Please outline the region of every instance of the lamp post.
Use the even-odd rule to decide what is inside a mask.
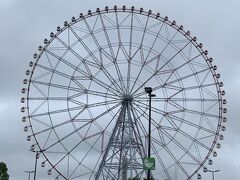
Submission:
[[[152,93],[152,88],[150,87],[145,87],[145,92],[148,94],[149,98],[149,119],[148,134],[148,158],[150,158],[151,154],[151,101],[152,97],[154,97],[157,95],[153,94]],[[150,180],[151,174],[151,170],[148,170],[147,179]]]
[[[39,158],[39,152],[37,150],[35,160],[35,167],[34,180],[36,180],[36,175],[37,171],[36,173],[37,169],[37,161]]]
[[[34,180],[36,180],[37,168],[37,160],[38,160],[40,155],[39,152],[40,151],[35,151],[34,148],[32,148],[28,151],[35,152],[36,153],[35,158],[35,168],[33,169],[36,169],[32,172],[34,172]]]
[[[221,171],[219,170],[210,170],[205,167],[204,170],[204,172],[211,172],[212,174],[212,180],[214,180],[214,177],[215,173]]]
[[[28,180],[30,180],[30,174],[36,172],[34,171],[26,171],[24,172],[28,173]]]

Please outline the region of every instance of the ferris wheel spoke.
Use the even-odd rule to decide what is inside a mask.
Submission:
[[[203,112],[198,111],[189,109],[184,109],[184,112],[186,112],[190,114],[196,114],[196,115],[209,117],[217,119],[219,118],[219,115],[209,113]],[[174,113],[173,114],[178,112],[174,112],[175,111],[169,113],[171,114]]]
[[[154,143],[152,143],[152,148],[154,152],[153,154],[155,155],[158,161],[163,169],[164,172],[168,179],[168,180],[172,180],[172,179],[168,171],[166,166],[163,161],[156,148]]]
[[[69,99],[66,97],[28,97],[27,100],[34,101],[46,101],[44,100],[49,101],[66,101]]]
[[[94,167],[91,173],[89,178],[91,179],[92,178],[95,176],[97,168],[100,163],[101,157],[101,155],[100,155],[97,160],[97,162],[96,162]]]
[[[217,99],[218,97],[219,96],[215,94],[210,91],[206,88],[208,86],[204,86],[203,89],[203,91],[212,97]],[[214,84],[215,86],[217,85],[215,84]]]
[[[188,174],[186,170],[176,158],[172,153],[166,145],[164,148],[165,150],[169,155],[175,162],[177,165],[185,175],[185,176],[189,178],[190,175]]]
[[[166,84],[162,84],[154,87],[152,87],[153,91],[160,90],[158,89],[162,89],[166,88],[165,89],[181,91],[185,90],[185,88],[183,87],[175,86]],[[141,98],[140,96],[146,95],[146,92],[144,91],[137,93],[134,94],[134,98],[139,99],[137,98]],[[152,99],[154,102],[154,99],[158,99],[157,97]],[[194,88],[199,88],[199,86],[198,86]],[[186,90],[188,90],[187,88]]]
[[[46,52],[45,50],[44,53],[47,59],[48,64],[49,64],[51,69],[53,69],[54,68],[52,63],[47,53]],[[36,65],[37,65],[37,64],[36,63]]]
[[[190,57],[186,59],[185,57],[185,60],[186,62],[182,64],[177,67],[173,68],[171,73],[167,79],[164,83],[165,84],[169,84],[166,82],[168,82],[172,75],[176,72],[178,72],[176,71],[184,67],[185,66],[189,66],[187,65],[192,64],[193,61],[198,58],[203,54],[201,53],[200,53],[195,56],[196,57],[190,58]],[[208,66],[204,66],[205,68]]]
[[[146,104],[140,101],[135,100],[134,104],[137,106],[135,107],[148,108],[148,104]],[[166,112],[160,109],[153,107],[152,106],[152,111],[161,115],[165,115],[166,113]],[[138,102],[138,104],[135,103]],[[143,106],[144,104],[145,106],[146,107]]]
[[[113,49],[111,45],[111,42],[107,31],[106,28],[102,15],[100,13],[99,17],[100,17],[101,24],[103,28],[104,33],[108,46],[109,49],[111,54],[111,57],[115,58],[115,55]]]
[[[127,86],[126,84],[127,88],[127,93],[130,93],[130,84],[131,68],[131,64],[132,58],[135,56],[131,57],[132,55],[132,44],[133,38],[132,40],[133,36],[133,13],[131,13],[131,22],[130,29],[129,46],[128,55],[127,62],[128,60],[127,67]]]
[[[110,98],[115,100],[119,100],[120,96],[119,98],[119,95],[112,94],[107,92],[107,93],[102,92],[88,89],[88,90],[85,91],[86,94],[91,95],[97,95],[95,96]]]
[[[73,77],[62,72],[58,71],[55,69],[42,65],[39,63],[38,64],[37,62],[36,67],[38,67],[52,73],[54,73],[61,76],[62,77],[63,77],[67,79],[71,79]]]
[[[115,114],[111,120],[109,120],[109,122],[103,130],[102,126],[97,122],[97,119],[99,119],[113,110],[120,105],[115,105],[115,106],[108,110],[102,113],[96,117],[91,119],[85,119],[87,120],[81,119],[76,119],[75,122],[81,121],[80,122],[84,121],[89,122],[90,122],[94,123],[99,130],[106,133],[107,135],[106,131],[109,126],[112,122],[113,120],[116,116],[120,110],[120,109],[118,110],[116,114]]]
[[[97,119],[101,117],[107,113],[109,112],[109,110],[107,111],[106,111],[101,114],[97,117],[93,119],[90,121],[85,121],[85,123],[81,126],[78,128],[77,128],[73,131],[62,138],[58,138],[58,139],[59,140],[54,143],[50,145],[44,149],[42,150],[45,151],[49,151],[47,150],[53,147],[59,143],[60,143],[64,140],[65,140],[72,135],[79,132],[82,129],[90,125]],[[69,120],[64,122],[43,130],[35,134],[35,135],[45,132],[49,130],[55,129],[61,126],[71,122],[75,122],[73,117]],[[101,133],[105,131],[108,126],[109,126],[112,121],[111,120],[107,126],[104,131],[100,131]],[[118,106],[115,106],[110,109],[110,112],[111,111],[117,107]],[[82,138],[84,138],[83,136]],[[114,120],[114,117],[113,118]]]
[[[194,72],[185,76],[181,77],[178,79],[171,81],[170,80],[167,84],[166,82],[167,86],[168,84],[172,84],[186,79],[200,74],[210,70],[209,68],[210,67],[206,68],[200,71]]]
[[[142,115],[145,120],[148,121],[149,121],[149,119],[148,114],[141,108],[145,108],[142,106],[138,106],[138,108],[134,108],[136,111],[137,112]],[[155,121],[156,120],[152,118],[151,120],[152,124],[153,125],[155,129],[158,129],[159,128],[159,124]],[[147,132],[144,125],[142,124],[143,129],[141,130],[146,133],[144,134],[147,135]],[[163,128],[175,130],[174,127],[168,127],[166,126]],[[138,120],[142,123],[142,119]],[[164,142],[161,143],[164,144]]]
[[[111,100],[107,101],[99,102],[88,104],[86,104],[86,107],[90,108],[95,107],[101,106],[110,105],[114,104],[119,103],[119,100]]]
[[[48,96],[36,85],[37,84],[32,83],[33,87],[44,97]]]
[[[219,102],[217,102],[213,103],[210,107],[207,108],[206,107],[204,111],[207,112],[211,110],[212,108],[217,106]]]
[[[133,19],[134,15],[135,14],[131,13],[131,17],[130,30],[129,45],[129,51],[128,52],[130,58],[132,54],[132,49],[133,35]]]
[[[58,84],[49,83],[40,81],[31,80],[32,83],[34,84],[38,84],[46,86],[51,87],[67,90],[70,91],[68,90],[75,92],[79,92],[78,95],[79,96],[86,94],[99,96],[100,97],[106,97],[114,99],[118,99],[116,98],[119,97],[114,94],[104,93],[97,91],[90,90],[77,88],[68,86],[66,86]],[[66,99],[72,99],[77,96],[75,95],[73,95]],[[45,97],[47,96],[45,95],[44,95]]]
[[[129,93],[130,89],[130,82],[131,68],[131,64],[130,60],[131,62],[130,58],[128,61],[127,74],[127,93]]]
[[[83,128],[89,125],[90,124],[92,123],[90,122],[86,122],[86,123],[77,129],[76,129],[70,133],[69,133],[65,136],[61,138],[57,138],[59,139],[55,142],[51,144],[46,147],[44,147],[46,148],[41,150],[43,151],[49,151],[49,149],[53,148],[55,146],[60,143],[64,140],[71,136],[72,135],[76,133]]]
[[[119,103],[117,104],[103,112],[98,115],[92,119],[91,118],[91,122],[93,122],[99,119],[113,110],[119,106],[120,106],[121,103]],[[76,119],[74,120],[73,121],[73,122],[77,122],[80,121],[81,123],[81,119]]]
[[[44,151],[49,149],[50,148],[51,148],[58,144],[59,143],[60,143],[64,140],[65,140],[75,133],[80,134],[78,133],[79,131],[80,130],[88,126],[91,126],[92,123],[90,122],[85,123],[83,126],[82,126],[76,129],[62,138],[60,138],[62,139],[58,138],[58,142],[57,140],[54,144],[52,144],[45,149]],[[89,146],[91,146],[90,143],[89,144],[86,140],[90,139],[96,136],[101,134],[102,133],[101,131],[96,133],[95,133],[91,135],[87,136],[87,134],[83,135],[85,136],[80,135],[81,141],[68,152],[68,153],[72,152],[75,148],[83,142],[84,142]]]
[[[196,124],[191,121],[185,120],[187,119],[180,118],[180,117],[169,114],[165,116],[164,117],[168,120],[174,122],[174,121],[178,121],[179,123],[183,123],[191,127],[193,127],[200,130],[204,131],[212,135],[216,134],[215,133],[215,131],[211,130],[199,125],[200,124]]]
[[[174,107],[176,109],[181,110],[185,109],[185,106],[187,105],[183,104],[182,105],[174,101],[171,100],[171,99],[167,101],[168,103],[168,105],[172,105],[172,107]],[[185,101],[184,100],[184,102],[185,102]]]
[[[103,92],[87,89],[89,90],[85,90],[85,93],[91,95],[95,95],[101,97],[105,97],[117,100],[120,98],[119,95],[117,95],[111,92],[112,93],[107,92]]]
[[[144,57],[142,49],[143,43],[145,36],[145,34],[146,32],[149,19],[149,17],[147,17],[147,18],[144,28],[141,40],[141,44],[140,42],[139,47],[134,54],[135,54],[139,51],[140,51],[141,59],[142,66],[138,73],[138,74],[134,82],[130,91],[130,93],[132,92],[137,82],[137,80],[138,80],[145,65],[146,58],[145,60]],[[140,19],[139,19],[137,15],[134,15],[138,22],[143,25],[143,24]],[[132,94],[134,94],[133,92]]]
[[[116,24],[118,39],[119,45],[116,57],[117,58],[120,48],[121,45],[122,47],[122,43],[120,30],[119,25],[120,27],[119,22],[118,13],[116,10],[115,13]],[[119,73],[118,73],[120,77],[120,79],[119,77],[120,81],[123,85],[121,86],[124,86],[124,84],[120,70]],[[119,69],[118,64],[116,62],[117,68],[117,72]],[[129,53],[129,58],[130,56],[130,51]],[[130,41],[130,45],[131,47],[131,43]],[[128,84],[128,79],[127,82]],[[115,63],[114,64],[115,66]],[[128,87],[127,88],[128,90]]]
[[[194,147],[196,152],[197,152],[197,157],[201,163],[202,161],[203,163],[203,159],[202,159],[199,147],[195,144],[197,143],[194,143]]]
[[[70,175],[69,178],[71,178],[77,170],[79,167],[80,166],[82,165],[84,160],[88,157],[89,153],[91,152],[93,148],[99,140],[100,137],[101,137],[101,133],[99,137],[98,135],[97,139],[93,142],[92,141],[92,145],[81,160],[78,164],[77,166]],[[88,169],[92,171],[90,168]]]
[[[85,90],[86,89],[82,89],[68,86],[61,85],[59,84],[49,83],[41,81],[31,80],[31,83],[36,84],[47,86],[48,86],[61,89],[69,90],[79,92],[84,92]]]
[[[85,176],[91,173],[91,167],[90,169],[87,165],[81,164],[82,167],[86,169],[84,170],[89,170],[85,173],[81,173],[80,175],[77,175],[73,177],[71,178],[74,179]],[[71,157],[78,163],[80,162],[74,157],[70,154]]]
[[[101,135],[101,132],[99,132],[85,137],[80,141],[72,148],[71,149],[71,150],[66,153],[54,166],[55,167],[61,162],[70,154],[83,142],[96,136],[97,136],[101,137],[98,135]],[[79,163],[80,163],[77,159],[75,160]],[[83,166],[88,167],[86,165]],[[92,170],[90,168],[87,169]],[[94,143],[96,143],[95,141]]]
[[[117,90],[116,90],[110,86],[96,78],[90,74],[86,73],[85,71],[81,70],[76,66],[67,61],[61,57],[60,57],[56,54],[46,49],[46,52],[53,56],[55,58],[62,62],[74,70],[75,70],[80,73],[84,76],[88,78],[88,79],[93,81],[99,85],[110,91],[114,94],[116,95],[120,92]]]
[[[165,102],[171,100],[169,101],[176,102],[216,102],[216,103],[220,102],[220,100],[215,98],[176,98],[170,97],[172,98],[167,97],[161,98],[154,97],[154,98],[150,100],[153,102]],[[149,97],[138,97],[133,99],[136,99],[136,101],[144,101],[148,102],[149,101]]]
[[[40,131],[35,132],[31,135],[35,136],[39,135],[48,131],[52,131],[53,129],[57,129],[57,128],[72,122],[72,119],[68,119],[70,120],[67,120],[61,123],[54,125],[51,126],[47,124],[46,126],[49,128],[43,129]],[[40,122],[41,124],[41,121]]]
[[[190,153],[188,149],[187,149],[173,137],[165,130],[163,128],[163,134],[165,134],[168,138],[172,140],[172,142],[176,145],[186,154],[199,165],[201,164],[201,161],[192,154]],[[192,146],[192,145],[193,144],[189,145]]]
[[[108,17],[108,16],[104,14],[100,14],[105,20],[114,26],[115,29],[117,27],[117,23],[112,19]],[[116,10],[115,13],[117,12]]]
[[[171,138],[171,141],[175,144],[181,149],[182,149],[182,151],[186,154],[198,164],[201,164],[201,160],[199,159],[189,152],[189,150],[187,149],[173,137],[171,137],[173,136],[166,131],[167,130],[161,129],[163,130],[163,134],[165,134],[170,140]],[[192,146],[192,145],[193,144],[189,145]],[[194,144],[194,141],[193,142]]]
[[[137,88],[132,94],[136,94],[136,92],[137,92],[142,88],[144,87],[146,83],[150,80],[160,71],[169,63],[182,51],[192,42],[190,40],[189,42],[185,44],[182,48],[169,59],[154,73],[152,73],[154,74],[150,76],[147,80],[142,83],[142,85]],[[156,56],[156,57],[157,58],[159,55]],[[168,47],[168,44],[167,45]]]
[[[213,121],[208,118],[209,117],[204,116],[203,118],[206,122],[211,130],[212,130],[212,134],[214,135],[214,131],[218,131],[217,130],[216,126],[215,128],[213,124],[215,122],[211,122]]]
[[[193,137],[180,129],[179,130],[178,132],[193,142],[200,146],[206,150],[208,150],[208,151],[212,149],[206,145],[198,140],[198,139]]]
[[[163,117],[166,117],[166,114],[169,114],[169,112],[165,112],[158,109],[159,108],[152,107],[152,112],[159,114]],[[160,127],[167,129],[177,131],[178,130],[178,126],[176,125],[174,121],[169,121],[169,123],[170,123],[172,127],[162,126]],[[157,130],[159,126],[158,123],[153,120],[153,121],[156,125]],[[144,106],[138,105],[141,107],[142,107]],[[145,114],[146,116],[146,113]]]
[[[184,87],[180,87],[172,85],[171,84],[173,83],[168,84],[170,83],[167,84],[162,86],[158,86],[158,88],[163,88],[163,87],[165,88],[177,90],[182,91],[190,91],[196,89],[202,89],[207,88],[212,86],[216,86],[216,83],[202,84],[197,85],[193,86]],[[216,98],[215,94],[213,97]],[[203,100],[205,100],[204,98]]]
[[[177,56],[180,52],[181,51],[188,45],[188,43],[178,52],[171,58],[161,67],[159,68],[161,69],[157,69],[158,63],[163,53],[167,48],[178,32],[177,30],[174,35],[172,37],[168,42],[161,52],[150,60],[148,61],[151,62],[155,59],[158,59],[156,64],[155,73],[149,78],[148,79],[148,80],[143,83],[143,85],[138,88],[132,93],[134,94],[148,82],[153,77],[164,67],[169,63],[170,63],[171,60],[175,58],[175,56]],[[147,58],[145,58],[143,62],[146,66],[146,62]],[[142,71],[142,68],[137,77],[137,80],[140,75]],[[135,82],[131,90],[131,93],[135,85]],[[159,31],[160,34],[162,28],[162,26]],[[143,66],[142,67],[143,69]]]
[[[155,44],[157,39],[159,38],[160,32],[161,32],[164,25],[163,21],[159,29],[157,34],[156,35],[152,44],[148,53],[146,57],[146,61],[147,60]],[[161,56],[161,55],[160,54],[160,56]],[[159,58],[158,57],[158,59],[159,59]],[[157,63],[156,62],[156,64],[157,64]]]
[[[160,142],[157,138],[156,140],[156,136],[152,137],[151,138],[152,142],[151,146],[154,146],[152,145],[153,143],[153,142],[159,146],[162,147],[166,146],[166,143],[165,145],[162,141],[161,143],[162,139],[161,137],[161,141]],[[161,136],[164,137],[162,136],[164,134],[160,132],[160,133],[159,132],[158,133],[162,135]],[[164,142],[165,142],[165,141],[164,140]]]
[[[132,103],[130,109],[134,118],[134,127],[136,128],[136,132],[134,131],[135,134],[137,134],[136,137],[138,135],[140,137],[141,136],[140,129],[138,128],[140,128],[138,124],[138,118],[136,116],[137,114],[135,109],[132,105]],[[143,151],[142,153],[145,157],[146,155],[146,153],[143,146],[142,138],[139,138],[139,139],[141,147],[142,145]],[[143,132],[143,134],[148,134],[145,132]],[[143,131],[145,130],[144,128]],[[139,149],[141,149],[140,147]],[[141,125],[142,127],[142,124]]]
[[[141,159],[143,159],[143,158],[147,156],[145,156],[145,152],[141,138],[141,135],[140,135],[138,127],[136,123],[137,119],[136,120],[135,114],[132,114],[133,111],[132,110],[133,107],[131,103],[130,103],[128,107],[127,106],[127,111],[129,118],[129,122],[132,126],[132,133],[129,134],[130,139],[135,139],[137,147],[136,151],[140,155]],[[130,146],[130,158],[134,157],[135,152],[133,152],[135,149],[131,143]],[[132,169],[133,168],[132,159],[130,159],[130,163]],[[138,163],[137,160],[135,160],[136,162],[134,163]],[[134,167],[135,171],[137,170]],[[129,126],[129,130],[130,132],[130,128]]]
[[[202,79],[201,84],[205,84],[203,83],[209,78],[207,77],[211,76],[211,71],[207,72],[206,74]]]
[[[44,72],[46,73],[43,73],[35,77],[32,77],[33,80],[35,80],[43,78],[48,76],[52,73],[48,72]]]
[[[50,125],[45,122],[38,120],[40,119],[35,118],[31,118],[32,122],[33,122],[33,121],[38,123],[44,126],[49,128],[51,125]],[[29,116],[28,118],[30,119]]]
[[[106,57],[113,63],[119,79],[120,81],[121,89],[123,93],[125,89],[126,91],[126,88],[123,81],[123,76],[122,78],[121,72],[118,65],[117,61],[117,57],[114,57],[112,56],[107,52],[103,49],[100,49],[100,53],[101,53]],[[118,49],[120,49],[120,45],[121,46],[120,44]],[[118,52],[117,53],[118,55]]]
[[[152,107],[152,112],[158,113],[159,114],[168,119],[168,121],[172,121],[169,123],[172,124],[172,127],[163,127],[166,129],[170,129],[179,131],[178,130],[178,126],[174,123],[176,122],[173,122],[176,120],[187,125],[194,127],[198,129],[200,129],[213,135],[215,134],[215,131],[210,130],[192,122],[185,120],[187,119],[180,118],[176,116],[172,115],[175,113],[172,113],[177,111],[172,111],[168,112],[160,111],[159,113],[159,109],[158,109],[154,107]],[[141,108],[145,108],[143,106],[139,105],[140,109],[144,112]],[[147,115],[145,113],[144,115],[146,116],[146,120],[147,119]],[[156,122],[156,124],[156,129],[158,126]],[[174,121],[173,121],[172,119],[174,119]]]
[[[121,37],[121,35],[119,25],[120,27],[119,22],[118,12],[116,10],[115,15],[116,25],[118,38],[118,42],[121,43],[122,42]]]
[[[117,91],[120,87],[121,90],[121,87],[116,83],[114,83],[115,81],[113,77],[111,75],[105,68],[103,64],[100,64],[100,68],[101,68],[103,72],[106,76],[112,83],[113,85],[116,89]],[[88,29],[90,34],[98,48],[101,54],[101,51],[105,51],[100,45],[97,39],[93,33],[89,25],[85,19],[84,20],[84,21]],[[97,59],[91,51],[84,43],[81,39],[82,38],[78,38],[81,43],[83,46],[88,52],[92,57],[93,59],[94,60],[99,63],[98,59]],[[107,36],[109,41],[107,42],[110,43],[109,45],[108,43],[108,46],[112,46],[111,45],[108,35],[107,34],[105,34],[105,36],[107,35]],[[78,37],[78,36],[74,31],[73,29],[73,31],[74,35]],[[107,33],[105,28],[103,26],[104,32]],[[112,57],[114,60],[114,54],[112,54],[111,58]],[[100,18],[101,20],[101,15]],[[113,51],[111,52],[113,53]]]
[[[196,89],[201,89],[205,90],[205,88],[211,87],[212,86],[216,86],[216,83],[214,82],[215,83],[201,84],[193,86],[183,87],[176,86],[171,83],[166,84],[157,86],[152,88],[154,92],[155,91],[164,88],[175,90],[182,91],[182,92],[186,91],[190,91]],[[214,98],[200,98],[199,101],[219,101],[216,95],[209,91],[206,88],[206,93],[212,96]],[[144,98],[142,98],[139,96],[146,95],[146,92],[142,92],[134,94],[134,99],[140,100],[144,100]],[[196,98],[185,98],[187,102],[188,101],[198,101],[198,99]],[[157,101],[161,99],[156,97],[151,100],[153,101]],[[176,101],[179,101],[175,98],[171,97],[170,99],[172,100],[176,99]],[[167,100],[170,97],[166,97]],[[184,101],[184,98],[183,99]]]
[[[36,113],[47,101],[45,101],[47,100],[43,101],[35,108],[33,110],[30,115],[32,115]]]
[[[44,144],[41,148],[41,149],[45,149],[46,146],[48,141],[49,141],[49,139],[53,131],[52,129],[51,129],[47,136],[47,137]]]
[[[147,16],[147,19],[145,23],[142,35],[141,40],[140,47],[144,46],[143,45],[144,40],[147,29],[147,27],[149,20],[149,16]],[[139,23],[143,25],[143,23],[139,17],[138,19],[138,15],[135,15],[135,17],[138,21]]]
[[[142,117],[145,119],[143,120],[149,121],[149,118],[147,113],[140,107],[136,108],[135,107],[136,112],[137,112],[142,115]],[[159,127],[159,124],[153,119],[151,119],[152,125],[154,126],[153,130],[156,129],[160,128]],[[147,132],[144,125],[142,123],[143,119],[140,119],[140,121],[142,125],[141,128],[142,126],[142,131],[145,132],[146,137],[147,136]],[[168,127],[166,126],[163,128],[175,130],[174,127]],[[162,140],[165,140],[161,138],[159,138]],[[164,144],[164,141],[161,143]]]
[[[61,76],[62,77],[66,78],[67,79],[71,80],[82,89],[85,89],[85,87],[83,86],[78,82],[76,77],[75,76],[71,76],[64,73],[56,70],[57,69],[52,69],[43,65],[39,64],[35,65],[49,72],[54,73]],[[89,77],[85,76],[84,77],[84,78],[89,79]]]
[[[85,108],[85,106],[79,106],[75,107],[62,109],[51,111],[49,111],[45,113],[32,114],[29,116],[30,118],[34,117],[45,116],[55,114],[57,114],[70,111],[79,110]]]
[[[56,38],[68,51],[66,51],[64,55],[69,51],[76,57],[79,61],[79,62],[83,63],[85,68],[86,68],[87,72],[91,77],[92,73],[88,67],[84,62],[85,62],[84,58],[82,57],[74,50],[73,49],[70,45],[68,41],[67,45],[61,38],[57,37]],[[51,49],[48,51],[52,52]],[[63,57],[62,55],[61,58]],[[68,35],[69,37],[69,34]],[[77,44],[77,41],[76,42]]]
[[[142,65],[138,73],[132,86],[130,92],[132,94],[137,94],[135,93],[137,92],[133,93],[132,92],[135,86],[136,85],[139,78],[143,70],[145,65]],[[145,60],[144,59],[143,55],[142,54],[143,53],[140,53],[141,55],[141,61]],[[140,47],[140,52],[141,52],[141,48]]]

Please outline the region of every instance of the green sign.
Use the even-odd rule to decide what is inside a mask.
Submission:
[[[155,158],[150,158],[152,157],[148,158],[147,157],[143,159],[143,166],[144,170],[155,170]]]

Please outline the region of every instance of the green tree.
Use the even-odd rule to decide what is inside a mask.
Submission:
[[[9,176],[7,171],[8,171],[7,165],[3,162],[0,162],[0,180],[9,180]]]

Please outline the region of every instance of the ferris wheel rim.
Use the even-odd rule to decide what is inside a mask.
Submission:
[[[152,18],[156,18],[157,15],[144,11],[132,9],[127,9],[127,7],[124,11],[122,8],[116,8],[118,9],[112,8],[114,9],[100,10],[99,12],[89,13],[87,15],[80,17],[69,23],[59,32],[54,35],[48,42],[45,46],[44,49],[46,49],[51,42],[60,34],[76,23],[77,23],[82,20],[84,20],[90,17],[99,15],[100,14],[112,13],[121,12],[135,13],[151,17]],[[187,35],[188,32],[183,31],[185,30],[181,30],[180,31],[181,27],[168,20],[168,18],[157,17],[159,21],[164,22],[170,26],[175,29],[183,35],[193,44],[195,48],[197,48],[199,52],[201,52],[202,56],[205,60],[207,63],[211,71],[218,93],[218,98],[222,100],[221,88],[220,88],[218,79],[216,77],[216,73],[211,67],[213,66],[209,63],[206,51],[203,51],[202,48],[199,48],[199,44],[194,41],[194,38],[189,35]],[[221,123],[221,119],[223,116],[222,109],[222,105],[223,104],[219,103],[220,107],[219,112],[219,119],[218,126],[214,140],[207,155],[200,166],[199,167],[193,175],[188,178],[191,178],[203,165],[205,163],[212,152],[216,143],[217,143],[217,139],[220,131]],[[34,72],[35,69],[37,65],[36,65],[40,59],[42,55],[45,50],[42,50],[39,54],[38,56],[35,64],[32,71]],[[39,146],[38,141],[35,136],[34,131],[31,124],[31,121],[29,121],[33,136],[34,136],[35,140],[35,141],[41,150],[40,144]],[[45,154],[44,155],[46,159],[52,166],[56,171],[64,177],[55,167],[48,159],[48,158],[43,151],[42,154]],[[29,97],[30,85],[31,83],[32,75],[31,73],[30,81],[28,85],[28,87],[27,100]],[[27,109],[29,109],[28,100],[27,102]],[[30,118],[31,116],[28,111],[28,117]]]

